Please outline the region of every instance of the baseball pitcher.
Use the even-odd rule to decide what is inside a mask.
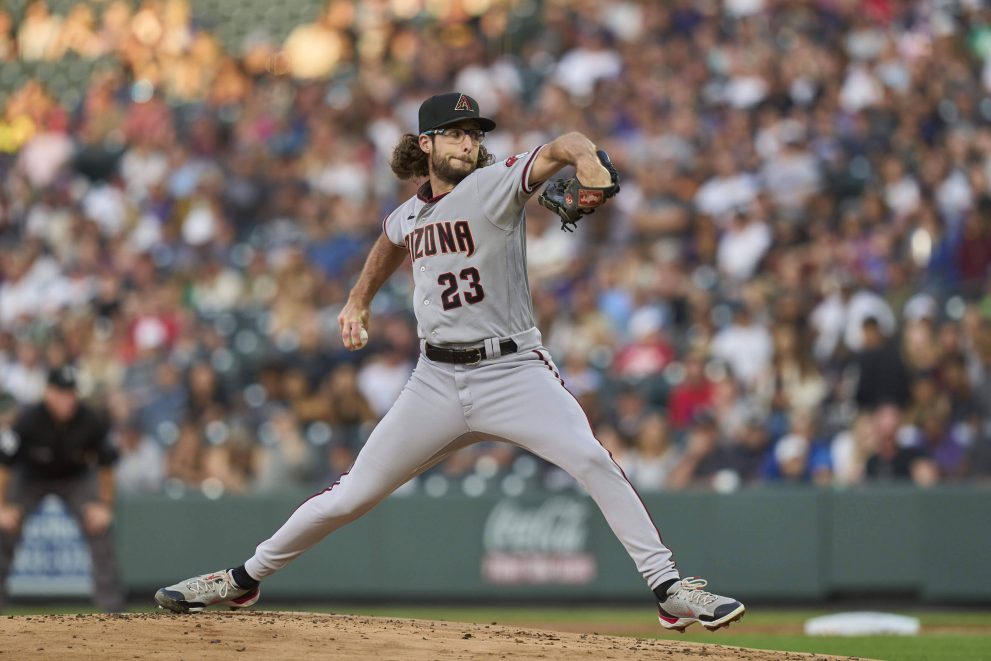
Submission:
[[[610,454],[598,443],[578,402],[567,391],[535,325],[525,261],[525,205],[540,185],[565,166],[576,167],[576,177],[548,185],[539,202],[559,215],[567,230],[619,191],[618,176],[606,154],[580,133],[569,133],[535,149],[493,164],[483,145],[485,134],[496,127],[492,120],[481,116],[476,101],[463,93],[447,93],[428,98],[419,109],[419,135],[406,134],[393,152],[392,169],[400,179],[427,178],[416,194],[390,214],[338,319],[345,348],[360,350],[368,342],[370,304],[377,290],[408,259],[414,274],[414,304],[422,352],[416,368],[393,407],[378,424],[350,470],[338,482],[304,502],[275,534],[256,548],[254,555],[238,567],[188,579],[158,591],[155,598],[162,607],[182,614],[217,604],[245,608],[259,598],[259,583],[337,529],[365,514],[395,489],[467,445],[483,439],[498,439],[517,445],[565,469],[589,492],[657,598],[661,626],[681,631],[696,622],[713,631],[741,618],[746,608],[738,601],[705,591],[703,578],[682,579],[645,506]]]

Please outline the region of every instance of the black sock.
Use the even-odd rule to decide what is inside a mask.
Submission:
[[[664,582],[656,587],[653,591],[658,601],[662,602],[666,601],[668,594],[668,590],[681,579],[674,578]]]
[[[247,572],[243,564],[231,570],[231,573],[235,584],[241,589],[249,590],[257,587],[260,583],[260,581],[253,579]]]

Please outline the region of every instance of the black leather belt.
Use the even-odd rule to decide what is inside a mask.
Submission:
[[[476,364],[488,357],[484,347],[468,349],[459,349],[438,347],[427,343],[425,349],[426,356],[433,361],[458,364]],[[511,338],[499,342],[501,354],[511,354],[518,352],[518,346]]]

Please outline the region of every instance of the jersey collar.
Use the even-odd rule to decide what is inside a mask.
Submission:
[[[433,203],[448,195],[450,191],[436,196],[432,196],[432,189],[429,179],[417,189],[417,198],[426,203]]]

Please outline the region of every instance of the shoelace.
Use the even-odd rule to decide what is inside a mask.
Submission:
[[[221,599],[226,598],[231,585],[224,574],[222,574],[211,580],[209,582],[201,578],[197,578],[186,583],[186,588],[190,590],[195,594],[205,593],[211,589],[211,583],[220,583],[218,594]]]
[[[707,579],[693,578],[683,579],[680,584],[680,589],[684,591],[686,599],[704,606],[714,601],[719,597],[702,589],[707,586]]]

